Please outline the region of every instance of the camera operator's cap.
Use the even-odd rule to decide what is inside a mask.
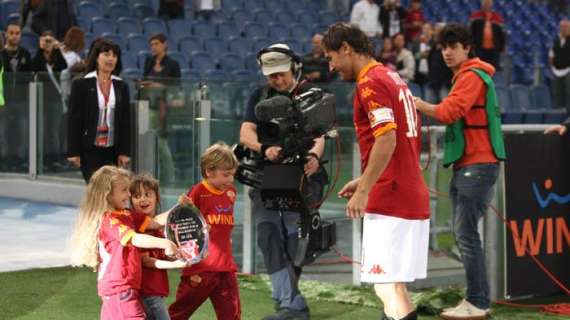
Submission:
[[[260,56],[260,62],[263,75],[266,76],[276,73],[285,72],[290,71],[292,67],[292,59],[289,55],[279,52],[274,52],[270,51],[265,53]],[[284,49],[291,50],[288,45],[284,44],[275,44],[268,47],[268,49],[275,48],[280,48]]]

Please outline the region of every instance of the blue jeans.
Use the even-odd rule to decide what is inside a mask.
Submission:
[[[164,297],[158,296],[144,296],[143,299],[143,304],[145,311],[147,320],[171,320],[166,305]]]
[[[490,307],[489,288],[485,266],[485,260],[480,235],[478,231],[478,222],[485,214],[492,199],[499,171],[499,164],[475,164],[454,170],[450,186],[450,194],[452,203],[453,219],[453,230],[465,269],[467,284],[466,300],[480,309],[486,309]]]

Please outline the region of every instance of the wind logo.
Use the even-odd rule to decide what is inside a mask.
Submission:
[[[543,209],[549,206],[553,202],[560,204],[566,204],[570,202],[570,193],[566,195],[560,195],[552,191],[547,193],[546,197],[543,197],[536,183],[533,182],[532,185],[533,193],[536,200],[540,207]],[[552,189],[553,184],[551,179],[549,178],[544,181],[544,187],[547,191]]]

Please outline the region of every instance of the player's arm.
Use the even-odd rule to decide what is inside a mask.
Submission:
[[[142,261],[143,267],[149,268],[164,269],[174,269],[187,267],[189,265],[187,262],[180,260],[176,260],[172,261],[156,259],[151,257],[147,255],[146,255],[142,257]]]
[[[391,129],[375,138],[375,141],[371,150],[367,166],[363,173],[358,179],[357,186],[347,206],[346,212],[348,217],[355,218],[363,217],[368,198],[368,195],[372,187],[382,174],[388,165],[396,147],[396,133],[394,129]]]

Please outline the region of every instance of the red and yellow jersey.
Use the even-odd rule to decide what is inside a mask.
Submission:
[[[166,269],[159,269],[152,267],[142,267],[142,276],[141,293],[144,297],[151,296],[157,296],[166,297],[169,293],[169,288],[168,275]],[[141,253],[143,257],[146,256],[160,260],[168,260],[163,249],[141,249]],[[164,234],[162,230],[158,229],[149,232],[148,234],[159,238],[164,238]]]
[[[131,242],[132,237],[138,232],[144,232],[151,219],[144,214],[131,212],[128,210],[106,212],[102,220],[99,235],[99,257],[101,261],[98,272],[98,295],[105,296],[113,295],[131,288],[136,289],[140,289],[141,285],[142,264],[140,251]]]
[[[370,191],[366,212],[386,215],[409,219],[425,219],[430,217],[429,202],[429,196],[420,169],[419,160],[421,141],[421,123],[413,101],[413,96],[406,84],[397,73],[385,67],[381,64],[375,62],[369,64],[362,69],[357,78],[357,86],[354,98],[354,123],[360,149],[363,173],[368,163],[371,150],[376,138],[392,130],[396,132],[396,146],[392,157],[383,173]]]
[[[209,235],[208,254],[206,259],[197,264],[184,268],[183,275],[187,276],[203,272],[236,272],[237,268],[232,253],[232,249],[231,236],[234,224],[234,216],[233,211],[236,198],[236,189],[232,187],[222,191],[210,186],[205,180],[193,187],[188,194],[194,204],[201,212],[210,227]]]

